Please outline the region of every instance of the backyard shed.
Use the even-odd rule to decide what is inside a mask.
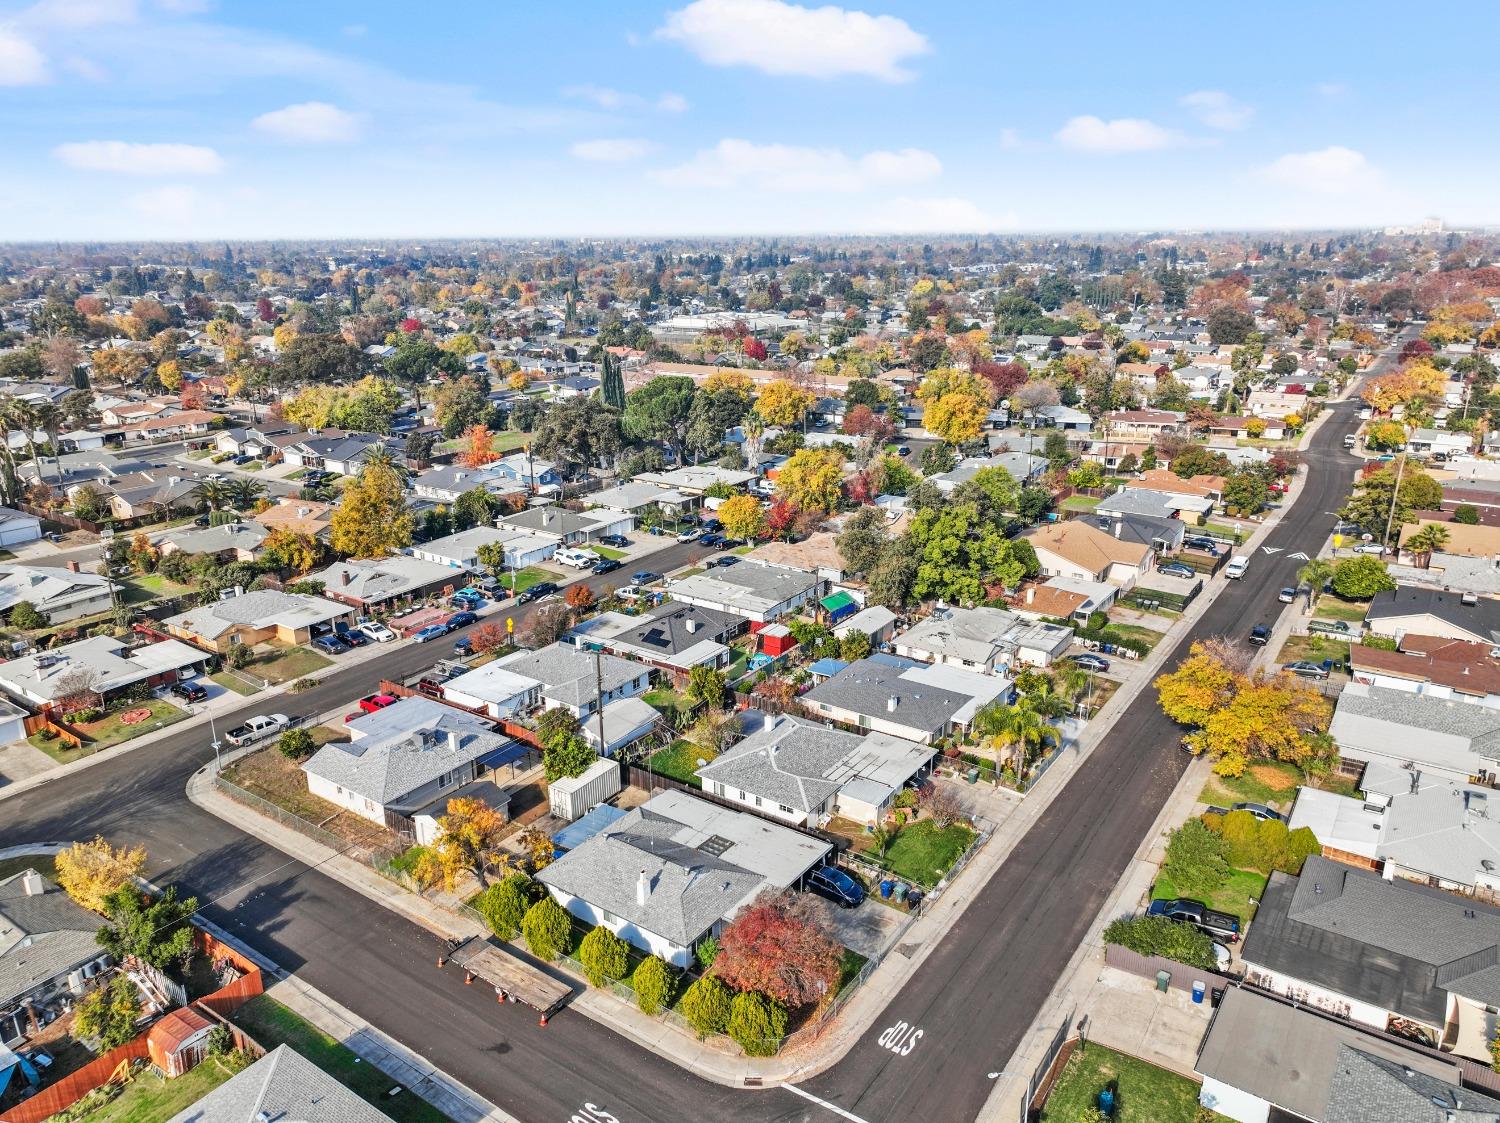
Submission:
[[[836,624],[856,614],[861,607],[848,592],[839,591],[821,599],[820,604],[827,616],[827,622],[831,625]]]
[[[621,789],[620,765],[613,760],[601,758],[577,777],[562,779],[549,784],[550,811],[553,816],[568,822],[576,820],[591,808],[617,794]]]
[[[774,658],[786,653],[797,643],[788,626],[780,624],[770,624],[760,629],[758,633],[761,651]]]
[[[151,1061],[170,1078],[181,1076],[199,1063],[208,1052],[208,1037],[213,1024],[192,1008],[182,1008],[167,1015],[152,1026],[147,1035],[147,1047]]]

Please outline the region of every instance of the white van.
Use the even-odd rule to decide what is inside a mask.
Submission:
[[[1250,559],[1247,555],[1239,555],[1232,558],[1225,568],[1225,576],[1229,579],[1237,579],[1243,576],[1247,571]]]

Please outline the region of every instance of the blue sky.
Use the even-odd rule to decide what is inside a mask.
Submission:
[[[1097,230],[1376,225],[1438,215],[1455,225],[1500,222],[1493,112],[1500,72],[1487,58],[1500,23],[1494,3],[1449,3],[1431,20],[1395,4],[952,3],[847,0],[848,7],[806,7],[780,0],[376,3],[177,0],[48,0],[0,9],[0,240],[72,239]]]

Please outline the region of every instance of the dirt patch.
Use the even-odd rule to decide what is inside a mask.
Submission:
[[[224,777],[228,782],[300,820],[348,841],[373,846],[396,841],[394,833],[307,791],[306,779],[298,764],[285,756],[273,745],[242,758],[225,770]]]
[[[1295,776],[1290,776],[1285,769],[1266,765],[1253,765],[1248,770],[1251,776],[1258,782],[1276,791],[1290,791],[1299,785]]]

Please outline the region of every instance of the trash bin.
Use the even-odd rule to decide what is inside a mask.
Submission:
[[[895,884],[894,880],[890,879],[880,880],[879,889],[880,894],[883,899],[889,899],[892,895]]]
[[[903,882],[898,881],[895,885],[894,890],[894,897],[897,902],[904,902],[908,896],[909,887]]]
[[[976,784],[979,777],[979,769],[976,767],[971,767],[967,773],[967,781],[971,784]]]
[[[1206,991],[1206,984],[1201,981],[1195,980],[1191,987],[1192,1001],[1196,1004],[1201,1004],[1204,999]]]
[[[1170,987],[1171,973],[1165,970],[1159,970],[1156,975],[1156,989],[1163,993],[1167,993]]]
[[[906,904],[911,911],[916,911],[920,906],[924,896],[923,891],[913,888],[907,895]]]

